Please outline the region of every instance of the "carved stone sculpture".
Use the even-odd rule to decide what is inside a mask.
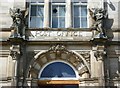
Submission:
[[[21,54],[20,50],[20,46],[18,45],[12,45],[10,48],[10,56],[14,59],[12,60],[17,60],[18,56]]]
[[[52,46],[49,50],[56,51],[63,51],[68,50],[64,47],[66,46],[60,45],[54,45],[56,46]]]
[[[23,33],[23,32],[25,29],[25,16],[28,15],[24,12],[26,11],[22,11],[18,8],[11,9],[11,7],[9,11],[9,12],[13,20],[13,23],[11,27],[14,29],[13,32],[14,33],[10,36],[14,37],[12,36],[17,37],[22,37]]]
[[[98,31],[99,37],[101,38],[105,38],[106,36],[106,31],[104,27],[103,26],[103,21],[106,17],[107,19],[107,14],[106,10],[105,10],[101,8],[91,8],[93,9],[89,9],[90,13],[91,16],[94,21],[92,27],[92,29]]]
[[[105,51],[95,51],[94,54],[95,58],[96,56],[97,62],[99,60],[103,60],[103,58],[106,53]]]

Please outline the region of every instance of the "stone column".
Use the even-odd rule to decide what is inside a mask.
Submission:
[[[90,62],[91,64],[91,78],[97,77],[96,76],[96,68],[95,70],[96,66],[95,67],[96,63],[96,60],[94,56],[94,49],[93,47],[93,51],[90,52],[91,58]]]
[[[104,8],[104,0],[101,0],[101,8],[105,9]]]
[[[104,54],[105,56],[104,46],[98,46],[96,52],[95,50],[94,55],[97,61],[97,73],[99,82],[99,86],[105,86],[104,72]]]
[[[100,86],[104,86],[105,84],[104,74],[104,70],[103,57],[99,58],[98,59],[98,67],[99,79],[99,84]]]
[[[47,28],[49,27],[49,15],[50,17],[49,12],[49,0],[44,0],[44,25],[43,23],[44,26],[42,27]]]
[[[13,79],[12,80],[12,86],[16,86],[17,84],[17,71],[16,73],[17,70],[17,66],[16,68],[17,64],[17,61],[15,60],[13,60],[12,71],[12,75]]]
[[[72,4],[71,0],[66,0],[66,15],[65,19],[66,17],[65,23],[65,27],[68,28],[72,27],[72,11],[71,13],[72,9]]]
[[[19,59],[20,55],[19,57],[20,53],[20,46],[18,45],[12,45],[10,48],[10,56],[12,57],[13,61],[13,81],[12,86],[16,86],[16,88],[17,88],[18,84],[18,65],[19,61],[18,63]]]

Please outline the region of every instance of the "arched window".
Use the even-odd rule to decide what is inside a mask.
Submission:
[[[54,62],[52,63],[51,63],[44,68],[39,77],[41,78],[39,79],[46,78],[51,78],[49,79],[60,78],[58,79],[63,78],[61,79],[66,78],[76,78],[76,74],[72,67],[67,64],[63,62]]]

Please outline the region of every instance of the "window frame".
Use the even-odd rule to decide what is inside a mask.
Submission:
[[[37,6],[43,6],[43,26],[44,24],[44,3],[42,2],[43,3],[37,2],[30,2],[29,7],[29,17],[28,21],[29,19],[28,26],[29,28],[33,28],[29,26],[32,26],[30,25],[31,21],[30,22],[31,16],[31,7],[32,5]],[[36,17],[40,17],[38,16],[33,16]],[[36,28],[37,28],[37,27],[36,26]],[[41,28],[41,27],[40,26],[40,28]],[[42,28],[43,28],[43,27],[42,26]]]
[[[64,61],[60,60],[54,60],[56,61],[52,61],[44,65],[41,69],[38,76],[39,80],[72,80],[70,79],[74,80],[78,80],[79,79],[79,75],[76,69],[70,64]],[[47,77],[49,78],[44,77],[46,78],[42,77],[41,79],[41,75],[45,68],[49,65],[56,63],[56,62],[60,62],[65,64],[72,68],[75,73],[76,77],[67,77],[63,78],[65,77],[59,78],[61,77],[56,78],[55,76],[55,78]]]
[[[65,10],[66,10],[66,2],[63,3],[57,3],[57,2],[56,3],[55,2],[51,2],[51,11],[50,12],[51,12],[51,15],[50,15],[50,26],[51,28],[55,28],[55,27],[53,27],[53,25],[52,25],[52,18],[53,18],[52,9],[53,9],[53,6],[58,6],[59,9],[59,6],[65,6]],[[59,21],[59,17],[62,17],[58,15],[57,18],[58,18],[58,27],[56,27],[56,28],[61,28],[59,27],[59,22],[61,22]],[[66,12],[64,18],[66,19]],[[64,25],[66,24],[66,23]],[[59,14],[59,13],[58,13]],[[63,16],[62,16],[63,17]],[[65,27],[64,28],[65,28]]]
[[[66,1],[64,2],[60,2],[62,3],[56,2],[51,2],[50,5],[49,13],[50,11],[49,18],[50,21],[49,22],[49,27],[54,28],[60,28],[60,24],[59,17],[60,17],[62,16],[57,16],[58,21],[57,25],[58,23],[57,27],[53,27],[52,22],[53,17],[51,16],[53,16],[52,11],[53,6],[55,5],[59,7],[60,6],[64,6],[65,8],[65,17],[64,15],[65,23],[64,21],[65,25],[64,23],[65,27],[63,28],[66,28],[66,18],[67,20],[66,15],[66,9],[67,11],[66,6]],[[72,16],[71,18],[72,22],[72,27],[75,28],[88,28],[89,27],[89,23],[88,14],[89,13],[87,8],[87,12],[86,16],[83,18],[87,17],[86,18],[87,20],[86,25],[88,26],[85,27],[80,26],[82,25],[82,20],[80,19],[84,17],[80,17],[82,16],[81,15],[79,16],[80,20],[80,22],[81,22],[79,26],[81,27],[75,27],[74,22],[74,7],[75,5],[80,6],[86,6],[86,8],[88,3],[86,2],[87,3],[77,2],[72,2],[72,9],[71,7],[72,14],[71,12]],[[37,6],[43,6],[44,10],[43,8],[43,27],[35,27],[37,28],[43,28],[44,26],[44,15],[45,11],[44,13],[45,9],[44,11],[45,7],[44,4],[46,3],[43,2],[30,2],[29,5],[29,10],[30,14],[29,12],[28,23],[28,27],[31,28],[35,28],[30,26],[32,25],[30,25],[31,23],[30,18],[31,20],[32,15],[31,17],[31,7],[32,5]],[[37,17],[36,15],[35,17]]]
[[[79,27],[73,27],[75,26],[74,23],[74,17],[75,19],[74,12],[74,7],[76,6],[80,6],[80,14],[81,12],[81,6],[86,6],[86,9],[87,7],[87,3],[77,2],[73,2],[72,5],[72,16],[73,14],[72,19],[72,26],[73,28],[77,28]],[[88,17],[88,9],[87,8],[87,13],[86,16],[83,16],[79,15],[80,21],[80,26],[79,24],[80,27],[79,28],[88,28],[88,20],[89,22]],[[81,19],[82,17],[86,17],[87,19],[87,23],[86,21],[87,25],[86,27],[82,27],[82,20]]]

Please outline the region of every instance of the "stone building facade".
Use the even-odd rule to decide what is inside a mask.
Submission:
[[[0,42],[1,46],[0,55],[0,86],[37,86],[47,88],[54,88],[52,87],[59,88],[81,88],[81,86],[115,86],[119,88],[120,84],[120,48],[119,44],[120,44],[119,38],[120,28],[120,0],[95,0],[97,1],[89,0],[20,0],[2,0],[0,3]]]

